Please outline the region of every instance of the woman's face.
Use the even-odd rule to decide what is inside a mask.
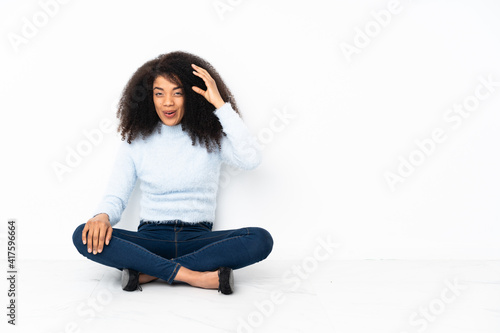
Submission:
[[[184,114],[184,92],[181,86],[168,80],[162,76],[158,76],[153,83],[153,98],[156,111],[160,119],[165,125],[172,126],[176,125],[180,123]]]

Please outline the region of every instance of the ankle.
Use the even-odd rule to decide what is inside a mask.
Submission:
[[[203,272],[201,273],[200,282],[202,288],[211,289],[217,289],[219,284],[219,280],[218,273],[217,271],[211,272],[213,271],[206,271],[208,272]]]
[[[187,283],[192,286],[208,289],[218,289],[218,272],[216,271],[213,272],[211,271],[200,272],[187,269],[185,267],[181,267],[178,272],[176,276],[175,281],[179,281]]]
[[[157,280],[158,278],[147,274],[141,273],[140,272],[139,278],[139,282],[140,284],[144,284]]]

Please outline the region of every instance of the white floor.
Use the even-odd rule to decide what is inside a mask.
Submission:
[[[120,286],[121,272],[84,260],[78,261],[19,262],[18,305],[18,325],[14,328],[3,319],[1,327],[8,327],[9,332],[201,332],[289,332],[388,333],[438,332],[443,333],[500,333],[500,261],[412,261],[374,260],[317,262],[313,261],[299,263],[268,260],[235,272],[236,293],[228,296],[219,294],[213,290],[205,290],[182,285],[171,286],[162,281],[144,285],[142,292],[123,292]]]

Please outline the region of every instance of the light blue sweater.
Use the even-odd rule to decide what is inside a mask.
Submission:
[[[243,169],[254,169],[260,162],[261,156],[255,139],[237,113],[227,103],[215,111],[226,134],[221,140],[221,149],[208,153],[205,147],[198,144],[192,146],[192,141],[187,132],[182,131],[181,125],[169,126],[159,122],[160,133],[156,130],[149,136],[144,139],[140,136],[128,144],[125,140],[121,143],[104,196],[94,212],[94,216],[100,213],[108,214],[112,226],[118,223],[126,206],[137,179],[141,180],[142,197],[140,203],[140,219],[153,221],[180,220],[193,223],[205,221],[214,223],[215,217],[216,202],[221,162]]]

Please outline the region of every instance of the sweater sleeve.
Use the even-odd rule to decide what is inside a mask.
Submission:
[[[110,224],[113,226],[118,223],[126,206],[137,179],[136,169],[131,154],[131,145],[124,141],[119,147],[114,164],[111,175],[106,188],[105,193],[101,201],[96,208],[94,212],[94,216],[101,213],[105,213],[109,215]]]
[[[218,117],[226,136],[223,136],[221,143],[221,155],[223,162],[236,167],[239,168],[248,170],[256,168],[261,162],[261,155],[257,141],[251,134],[241,118],[232,108],[229,102],[224,104],[224,105],[215,111],[215,115]]]

